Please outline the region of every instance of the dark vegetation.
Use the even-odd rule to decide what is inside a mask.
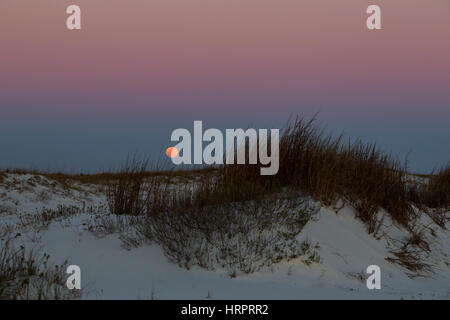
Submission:
[[[52,265],[49,261],[49,255],[45,254],[41,254],[37,251],[28,251],[22,246],[18,247],[14,245],[14,239],[0,239],[0,300],[63,300],[67,299],[78,298],[81,294],[68,291],[65,285],[66,277],[65,271],[68,265],[67,261],[60,265]]]
[[[446,220],[445,212],[450,206],[450,165],[441,169],[437,174],[421,175],[428,183],[419,183],[411,180],[416,176],[407,173],[407,161],[402,162],[381,150],[374,144],[345,140],[343,136],[334,136],[321,130],[314,118],[308,121],[300,117],[288,122],[282,133],[280,141],[280,150],[279,173],[273,176],[260,176],[260,165],[227,165],[220,167],[207,167],[196,170],[161,170],[162,166],[150,168],[148,160],[129,159],[117,171],[97,174],[80,174],[42,173],[26,170],[7,170],[6,173],[37,173],[59,182],[76,181],[83,183],[100,184],[106,186],[109,205],[112,212],[121,215],[154,215],[168,207],[180,206],[200,208],[206,205],[215,205],[238,201],[257,200],[271,194],[276,194],[287,188],[291,192],[309,196],[325,205],[338,209],[344,205],[351,205],[357,210],[359,219],[367,223],[369,233],[376,231],[378,209],[384,209],[395,222],[406,227],[417,218],[417,208],[430,214],[439,225],[444,225]],[[0,179],[5,179],[2,173]],[[172,184],[175,180],[177,187]]]
[[[303,256],[305,260],[313,260],[318,263],[318,256],[308,241],[300,241],[296,239],[307,222],[315,216],[316,208],[308,204],[305,200],[288,195],[282,197],[269,197],[252,201],[232,202],[222,204],[196,205],[194,200],[187,205],[183,201],[183,206],[177,205],[173,208],[148,217],[145,223],[139,225],[138,230],[145,238],[158,243],[162,246],[166,254],[171,260],[188,269],[194,265],[213,270],[217,264],[228,271],[231,277],[239,272],[250,273],[256,271],[265,266],[269,266],[284,259],[288,260]]]
[[[146,238],[161,244],[167,256],[187,268],[195,264],[210,269],[215,263],[223,266],[232,274],[239,271],[251,272],[282,259],[294,258],[306,254],[301,248],[305,245],[295,240],[302,228],[314,215],[315,210],[308,202],[300,199],[311,199],[338,210],[347,204],[356,210],[358,218],[366,223],[369,233],[376,233],[381,224],[379,212],[383,208],[394,222],[405,227],[413,234],[415,223],[421,211],[427,213],[443,228],[446,223],[449,205],[449,185],[450,168],[443,169],[436,175],[430,175],[427,183],[416,183],[407,171],[407,164],[385,153],[373,144],[366,144],[359,141],[345,141],[342,135],[337,137],[320,130],[313,119],[308,121],[298,118],[286,125],[280,140],[280,161],[278,174],[273,176],[261,176],[259,165],[225,165],[219,168],[209,168],[196,172],[195,178],[176,184],[165,183],[180,174],[175,171],[167,171],[162,175],[149,175],[147,161],[128,161],[122,167],[118,175],[106,184],[110,211],[118,215],[145,217],[145,222],[139,222],[139,233]],[[407,268],[404,249],[395,259],[402,260]],[[409,251],[407,256],[412,257]]]
[[[429,183],[416,183],[410,179],[411,175],[407,171],[407,164],[385,153],[374,144],[345,140],[343,136],[334,136],[323,131],[317,126],[314,118],[308,121],[300,118],[288,122],[282,133],[280,144],[280,161],[278,174],[271,176],[260,176],[260,165],[227,165],[220,167],[208,167],[195,170],[161,170],[160,165],[150,169],[148,160],[129,159],[117,171],[94,174],[41,173],[35,170],[7,170],[0,173],[0,179],[4,179],[6,173],[31,173],[40,174],[57,181],[77,181],[81,183],[101,184],[106,186],[111,210],[118,214],[137,215],[149,211],[143,207],[153,206],[150,212],[156,212],[166,205],[169,199],[160,199],[162,193],[174,193],[171,200],[179,196],[180,190],[168,189],[171,181],[185,182],[186,189],[194,180],[196,187],[194,207],[212,202],[219,203],[257,199],[287,188],[308,195],[328,206],[336,207],[343,205],[342,201],[353,206],[358,212],[359,218],[368,223],[370,233],[374,231],[376,214],[380,208],[385,209],[397,223],[406,226],[416,218],[414,207],[436,209],[446,209],[450,207],[450,164],[435,174],[417,176],[423,179],[427,179]],[[142,202],[142,196],[145,192],[146,200]]]
[[[307,121],[298,118],[288,124],[280,141],[280,169],[277,175],[271,176],[260,176],[258,166],[246,165],[238,165],[228,166],[224,168],[223,174],[229,188],[235,188],[235,194],[245,194],[244,188],[251,186],[252,192],[251,197],[261,192],[270,192],[278,190],[283,187],[288,187],[310,195],[317,201],[321,201],[324,205],[336,207],[344,202],[351,205],[357,210],[359,218],[368,224],[369,233],[374,232],[376,227],[376,216],[379,209],[383,208],[391,215],[394,221],[405,226],[416,217],[411,204],[408,200],[410,189],[406,181],[406,164],[402,164],[391,156],[384,153],[372,144],[365,144],[359,141],[351,142],[345,142],[342,136],[334,137],[323,132],[315,125],[314,120]]]
[[[306,256],[305,261],[321,261],[310,243],[297,241],[297,236],[316,211],[312,200],[332,208],[337,212],[347,204],[356,210],[358,218],[365,222],[369,233],[376,234],[381,224],[379,213],[382,208],[395,223],[406,228],[414,235],[414,226],[420,213],[428,214],[440,227],[445,227],[450,207],[450,166],[441,169],[438,173],[420,177],[422,182],[413,180],[418,177],[407,172],[407,161],[401,161],[379,149],[376,145],[329,134],[320,129],[314,119],[307,121],[300,117],[288,123],[282,132],[280,143],[279,173],[273,176],[261,176],[259,165],[225,165],[221,167],[209,167],[198,170],[163,170],[157,165],[151,169],[148,160],[129,159],[115,172],[87,175],[71,175],[60,173],[44,173],[47,177],[61,182],[76,181],[83,183],[100,184],[105,187],[110,212],[118,216],[132,219],[108,220],[107,227],[102,228],[92,227],[98,235],[102,235],[117,229],[124,230],[133,226],[135,234],[123,238],[129,247],[142,242],[142,238],[160,243],[167,256],[186,268],[196,265],[212,269],[216,264],[226,268],[231,275],[241,272],[252,272],[283,259]],[[415,237],[393,259],[399,259],[407,267],[418,268],[410,249],[422,246],[421,238]],[[414,259],[406,262],[405,255]]]
[[[92,174],[78,173],[71,174],[60,172],[47,172],[35,169],[6,169],[2,171],[0,169],[0,184],[5,177],[7,173],[16,174],[30,174],[41,175],[50,179],[59,182],[63,184],[75,181],[84,184],[93,184],[106,185],[111,181],[120,179],[123,174],[123,165],[115,173],[113,170],[106,172]],[[208,175],[218,170],[214,168],[205,168],[193,170],[182,169],[180,170],[163,170],[147,168],[148,169],[140,173],[144,178],[158,176],[167,179],[179,178],[187,180],[197,176]],[[125,163],[131,164],[134,160],[127,160]],[[135,159],[135,162],[142,162]]]
[[[448,208],[450,205],[450,163],[448,166],[443,168],[435,175],[429,176],[429,183],[425,187],[424,191],[422,192],[422,196],[421,200],[423,204],[431,208]]]
[[[186,268],[190,268],[195,265],[208,269],[213,269],[218,265],[225,269],[233,278],[238,272],[250,273],[284,259],[291,259],[302,256],[306,264],[320,261],[314,246],[307,241],[298,241],[296,238],[304,226],[314,215],[317,208],[311,205],[304,198],[290,192],[286,192],[243,199],[234,197],[235,190],[225,190],[223,178],[217,170],[213,173],[198,175],[187,183],[175,184],[168,184],[165,177],[154,175],[150,176],[145,172],[149,162],[133,160],[125,163],[121,168],[120,178],[111,181],[106,187],[107,197],[111,212],[119,216],[130,216],[131,220],[115,219],[107,219],[110,230],[123,230],[123,226],[134,225],[135,235],[121,236],[126,248],[141,243],[143,238],[149,241],[155,241],[161,245],[169,259]]]

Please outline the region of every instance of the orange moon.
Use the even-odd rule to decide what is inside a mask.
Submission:
[[[177,149],[178,148],[173,147],[169,147],[168,149],[167,147],[166,154],[169,158],[173,158],[177,156],[179,152]]]

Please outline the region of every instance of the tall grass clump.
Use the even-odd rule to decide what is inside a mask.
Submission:
[[[180,187],[175,188],[171,183],[171,179],[177,177],[185,177],[182,173],[168,170],[163,172],[158,169],[162,166],[159,162],[153,165],[153,171],[149,171],[150,167],[148,159],[140,160],[135,157],[126,161],[120,168],[119,172],[113,175],[106,183],[106,196],[110,212],[116,215],[139,216],[154,216],[164,211],[169,207],[178,205],[181,200],[178,196]],[[180,189],[190,189],[189,184]],[[199,174],[198,177],[202,178],[206,175]]]
[[[106,193],[109,207],[111,212],[118,215],[132,215],[134,216],[144,214],[144,203],[141,198],[142,190],[145,180],[145,173],[148,167],[148,160],[138,160],[134,157],[133,159],[129,159],[121,166],[119,174],[114,179],[110,180],[106,187]]]
[[[237,199],[257,197],[261,193],[277,191],[284,187],[288,187],[296,189],[310,195],[316,200],[330,206],[337,206],[341,199],[357,209],[359,218],[368,223],[369,232],[375,232],[377,211],[382,208],[388,212],[396,222],[406,226],[414,217],[414,211],[408,200],[409,190],[405,182],[406,172],[406,164],[402,164],[391,156],[381,151],[373,144],[365,144],[360,141],[344,141],[343,136],[334,136],[330,134],[326,134],[318,128],[314,118],[308,121],[301,118],[297,118],[289,122],[284,129],[280,142],[280,154],[279,173],[273,176],[260,176],[259,165],[225,165],[223,172],[224,189],[234,190],[230,193]]]

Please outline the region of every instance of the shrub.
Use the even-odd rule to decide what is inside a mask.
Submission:
[[[35,251],[28,251],[21,245],[18,249],[13,243],[13,239],[6,240],[2,239],[0,241],[0,300],[45,300],[49,299],[56,300],[76,298],[80,298],[80,293],[67,290],[65,283],[65,271],[69,263],[65,262],[61,265],[49,266],[49,255],[45,254],[39,256]]]
[[[157,215],[148,217],[145,223],[139,226],[139,231],[143,236],[160,244],[166,254],[171,260],[188,269],[195,265],[208,269],[214,269],[216,265],[224,268],[231,275],[239,272],[250,273],[285,259],[289,260],[307,254],[314,256],[309,247],[298,241],[297,237],[304,226],[314,215],[317,209],[297,195],[274,196],[255,200],[209,204],[199,204],[197,194],[205,190],[200,188],[185,195],[184,202],[178,202],[178,206],[173,206]]]
[[[4,183],[3,182],[7,177],[7,175],[3,172],[0,171],[0,183]]]

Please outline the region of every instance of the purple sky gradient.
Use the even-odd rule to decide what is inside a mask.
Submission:
[[[335,132],[345,131],[349,136],[377,143],[385,150],[404,157],[410,150],[411,170],[425,172],[450,161],[450,3],[446,0],[372,0],[307,0],[303,1],[285,0],[153,0],[79,0],[83,15],[83,31],[65,30],[65,9],[72,1],[39,0],[1,0],[0,5],[0,167],[36,167],[53,170],[88,171],[104,170],[121,161],[126,155],[137,151],[160,155],[170,144],[170,132],[179,127],[191,128],[194,120],[203,120],[206,127],[230,128],[251,126],[272,128],[281,126],[290,115],[312,116],[319,111],[319,121]],[[369,4],[381,5],[383,31],[370,31],[365,28],[366,9]]]

